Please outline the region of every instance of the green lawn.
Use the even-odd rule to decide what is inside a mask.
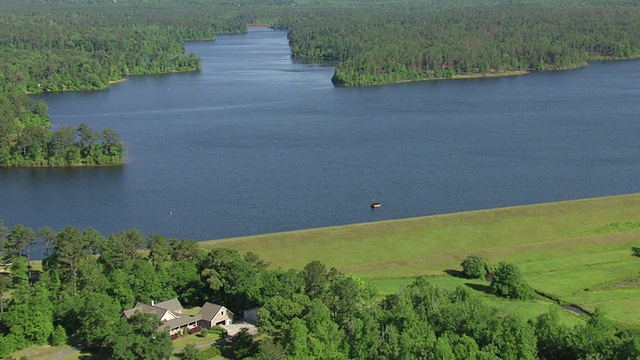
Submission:
[[[194,334],[182,336],[172,342],[174,348],[182,348],[189,344],[199,345],[206,344],[211,344],[221,338],[219,336],[217,333],[208,333],[207,335],[202,337],[198,334]]]
[[[201,243],[204,248],[231,247],[243,252],[253,251],[273,267],[300,269],[311,260],[319,260],[327,265],[372,281],[382,294],[388,294],[411,282],[415,276],[429,275],[436,285],[448,288],[464,285],[465,280],[446,275],[448,270],[460,270],[460,263],[468,254],[477,253],[491,263],[506,261],[517,264],[523,271],[526,279],[535,289],[560,298],[563,303],[579,305],[590,311],[599,306],[612,318],[619,322],[636,326],[640,325],[640,307],[634,305],[633,300],[640,298],[640,281],[628,281],[640,278],[640,258],[631,256],[631,246],[640,246],[640,227],[623,224],[640,220],[640,193],[618,196],[488,210],[296,231],[212,241]],[[519,308],[525,316],[532,317],[546,310],[550,303],[530,303],[500,302],[492,296],[485,296],[489,301],[500,306]],[[566,322],[577,321],[572,313],[567,315]]]

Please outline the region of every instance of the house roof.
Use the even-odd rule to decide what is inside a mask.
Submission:
[[[202,307],[197,315],[201,315],[203,320],[212,321],[219,311],[224,308],[223,306],[215,304],[208,302],[206,302]]]
[[[139,302],[138,301],[133,308],[123,311],[123,315],[128,319],[137,312],[146,313],[151,313],[156,315],[160,320],[168,311],[174,317],[178,317],[171,310],[154,306],[152,306]]]
[[[157,331],[163,331],[166,329],[170,330],[182,327],[194,322],[196,322],[203,318],[198,314],[194,316],[184,316],[167,321],[158,326]]]
[[[157,303],[153,306],[160,308],[169,310],[173,312],[174,313],[179,313],[181,312],[183,308],[181,304],[177,298],[174,298],[163,302]]]

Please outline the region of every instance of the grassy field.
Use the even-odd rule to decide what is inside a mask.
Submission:
[[[301,269],[308,261],[319,260],[329,266],[370,280],[384,293],[392,293],[418,275],[433,276],[433,281],[441,286],[452,287],[465,284],[465,280],[446,275],[448,270],[460,270],[460,261],[470,254],[478,254],[491,263],[506,261],[517,264],[523,271],[527,280],[535,289],[558,298],[564,303],[577,304],[589,311],[599,306],[612,318],[619,322],[636,326],[640,326],[640,308],[634,305],[640,297],[640,258],[631,257],[631,246],[640,246],[640,193],[618,196],[488,210],[279,233],[205,242],[201,243],[204,248],[231,247],[243,252],[251,251],[259,255],[273,267]],[[538,308],[524,313],[534,316],[549,305],[530,302],[515,305],[521,309]],[[506,306],[505,302],[497,302],[498,306]],[[498,301],[487,295],[489,301]]]

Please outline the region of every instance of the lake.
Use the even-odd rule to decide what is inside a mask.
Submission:
[[[220,35],[215,42],[188,43],[185,47],[203,58],[202,72],[131,78],[104,91],[45,94],[37,96],[48,104],[54,128],[85,122],[95,129],[112,126],[127,144],[129,161],[124,167],[0,169],[0,216],[8,227],[20,223],[33,228],[49,225],[58,231],[67,225],[97,228],[103,235],[134,227],[146,234],[159,233],[172,237],[200,240],[508,206],[640,192],[640,61],[603,62],[573,71],[538,73],[516,77],[425,82],[357,88],[332,87],[333,67],[292,61],[285,32],[258,28],[243,35]],[[369,206],[371,202],[382,202],[381,209],[372,210]]]

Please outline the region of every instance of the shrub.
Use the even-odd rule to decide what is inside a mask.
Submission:
[[[461,265],[463,269],[464,274],[469,278],[482,278],[485,276],[486,272],[485,268],[486,264],[484,260],[478,255],[470,255],[462,261]]]
[[[50,336],[50,344],[53,346],[59,346],[66,345],[68,339],[66,331],[61,325],[57,325],[54,329],[54,330]]]
[[[497,295],[507,298],[516,299],[528,299],[532,297],[532,290],[528,284],[525,281],[519,269],[514,264],[510,264],[502,261],[498,266],[493,275],[493,280],[491,284],[492,291]]]
[[[633,256],[640,257],[640,246],[638,247],[632,247],[632,250]]]

